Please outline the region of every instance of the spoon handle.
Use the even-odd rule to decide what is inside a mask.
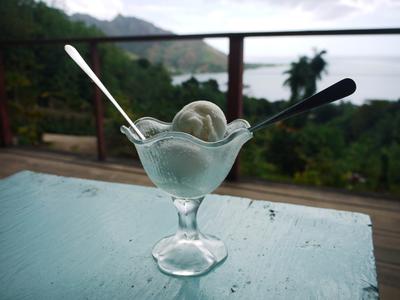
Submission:
[[[271,124],[288,118],[312,109],[325,104],[338,100],[350,95],[356,90],[356,85],[354,81],[349,78],[345,78],[323,90],[291,106],[279,113],[249,128],[249,131],[253,132],[257,130],[261,129]]]
[[[64,48],[67,53],[82,70],[87,74],[100,89],[107,97],[122,115],[129,124],[134,130],[139,137],[143,140],[145,140],[144,136],[134,124],[110,93],[91,69],[84,60],[79,53],[73,46],[69,45],[65,45]]]

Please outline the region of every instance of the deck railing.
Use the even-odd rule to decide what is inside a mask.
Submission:
[[[133,42],[177,40],[188,40],[220,38],[229,38],[228,73],[227,112],[227,118],[228,122],[233,120],[242,116],[243,64],[243,52],[244,38],[253,37],[283,37],[294,36],[298,37],[313,36],[334,36],[357,35],[387,35],[400,34],[400,28],[381,28],[379,29],[359,29],[325,30],[287,31],[259,32],[225,33],[199,34],[175,35],[120,36],[83,38],[67,38],[24,40],[0,41],[0,142],[2,146],[10,146],[12,143],[12,134],[7,109],[4,68],[2,50],[6,47],[27,47],[35,45],[59,45],[68,44],[85,43],[90,46],[91,64],[96,75],[100,77],[100,68],[101,64],[97,48],[98,43],[119,42]],[[96,124],[97,146],[97,156],[99,160],[105,160],[106,154],[103,125],[103,104],[101,91],[94,85],[93,103]],[[229,176],[230,180],[237,180],[239,172],[239,163],[237,160]]]

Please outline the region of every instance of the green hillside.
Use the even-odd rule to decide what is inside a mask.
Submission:
[[[214,48],[199,40],[191,41],[177,41],[145,42],[121,43],[119,45],[136,56],[145,58],[154,63],[161,63],[169,69],[172,73],[183,72],[193,73],[204,72],[217,72],[226,71],[227,67],[227,56]],[[70,18],[75,21],[81,21],[88,25],[95,26],[109,36],[134,35],[154,35],[173,34],[172,32],[161,29],[150,23],[134,17],[125,17],[120,15],[116,17],[111,21],[105,21],[99,20],[91,16],[83,14],[74,14]]]

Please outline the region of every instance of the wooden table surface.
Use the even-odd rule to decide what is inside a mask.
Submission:
[[[227,260],[220,266],[204,276],[189,278],[170,277],[159,272],[151,256],[151,248],[156,241],[164,236],[175,232],[177,225],[175,210],[168,196],[158,189],[139,186],[63,177],[24,171],[0,181],[0,299],[358,299],[374,299],[378,296],[370,217],[363,214],[254,200],[229,196],[208,195],[199,210],[199,226],[204,232],[217,235],[226,242],[229,253]]]

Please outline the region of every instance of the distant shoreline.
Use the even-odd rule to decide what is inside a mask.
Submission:
[[[400,97],[400,86],[398,83],[400,79],[400,56],[398,57],[327,57],[328,66],[327,73],[323,74],[322,80],[318,82],[318,88],[322,89],[346,77],[353,78],[356,82],[358,87],[356,92],[345,100],[359,105],[364,103],[368,100],[377,99],[385,99],[391,101],[397,101]],[[272,102],[290,98],[290,89],[283,84],[287,77],[284,71],[289,70],[291,59],[281,57],[275,61],[271,58],[265,58],[265,63],[245,63],[245,68],[243,74],[243,93],[251,97],[267,99]],[[191,74],[187,73],[177,75],[173,75],[173,84],[179,84],[193,77],[202,82],[212,79],[217,81],[221,91],[227,91],[228,74],[226,72],[208,72]]]
[[[254,69],[264,67],[275,67],[280,66],[283,64],[275,63],[244,63],[244,69]]]
[[[244,70],[248,70],[260,68],[277,67],[281,66],[286,64],[274,63],[244,63]],[[177,71],[169,71],[170,75],[173,76],[177,76],[189,74],[195,75],[204,74],[216,74],[227,73],[228,71],[226,68],[225,70],[215,71],[208,71],[192,73],[193,72]]]

